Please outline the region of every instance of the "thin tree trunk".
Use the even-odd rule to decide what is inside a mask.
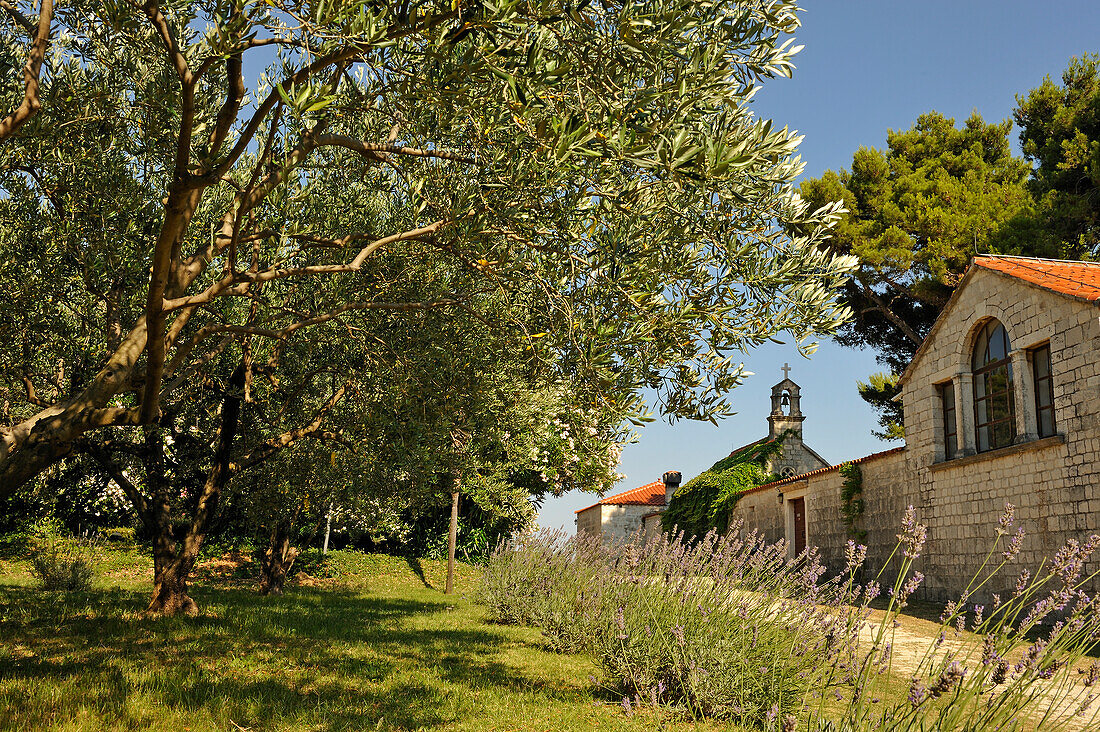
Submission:
[[[330,501],[330,505],[327,513],[326,524],[326,528],[322,555],[327,555],[329,548],[331,529],[333,505]]]
[[[456,478],[452,494],[452,498],[449,533],[448,540],[448,551],[447,572],[445,594],[453,594],[453,586],[458,515],[459,501],[459,482]]]

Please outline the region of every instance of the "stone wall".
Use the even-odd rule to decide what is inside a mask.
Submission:
[[[746,530],[759,529],[770,543],[785,539],[794,547],[794,527],[790,500],[800,498],[805,499],[807,543],[819,548],[823,562],[832,575],[845,567],[844,553],[849,536],[841,511],[844,476],[834,467],[808,476],[762,487],[741,497],[734,510],[731,518],[743,520]],[[860,460],[859,465],[863,473],[863,498],[866,507],[864,517],[857,526],[868,532],[866,539],[869,549],[869,561],[877,568],[882,566],[896,542],[896,536],[906,507],[919,499],[916,483],[908,470],[905,451],[890,451]],[[784,501],[779,501],[780,490]]]
[[[644,539],[647,543],[655,539],[660,536],[662,532],[661,513],[646,514],[643,520],[644,528]]]
[[[742,520],[746,533],[755,529],[761,532],[768,543],[773,543],[785,539],[784,522],[784,506],[778,502],[778,494],[776,490],[764,489],[746,493],[738,501],[731,514],[731,521]]]
[[[929,526],[929,544],[924,568],[930,595],[939,599],[957,593],[980,566],[991,543],[1005,503],[1017,505],[1017,517],[1027,533],[1021,555],[1025,565],[1035,567],[1042,557],[1049,557],[1069,539],[1082,539],[1100,526],[1100,308],[979,268],[965,287],[961,288],[907,373],[902,394],[911,467],[921,486],[920,519]],[[973,429],[973,398],[965,383],[955,390],[962,456],[946,462],[938,383],[966,381],[975,334],[990,317],[1004,324],[1016,356],[1013,362],[1019,445],[966,456]],[[1037,439],[1031,369],[1025,351],[1046,341],[1050,344],[1054,394],[1056,436]],[[1008,574],[988,591],[1004,591],[1013,584],[1014,576]]]
[[[582,511],[576,514],[577,533],[586,533],[598,535],[602,533],[602,506],[597,504]]]
[[[635,533],[644,531],[643,516],[653,511],[653,507],[648,505],[602,505],[603,512],[602,521],[602,535],[605,541],[613,541],[631,539]]]

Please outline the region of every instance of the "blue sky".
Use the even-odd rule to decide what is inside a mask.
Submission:
[[[805,134],[800,151],[809,177],[850,165],[852,155],[861,145],[884,148],[887,129],[909,129],[920,113],[934,110],[961,122],[975,110],[990,122],[1010,118],[1016,97],[1039,85],[1047,74],[1057,80],[1072,56],[1100,51],[1100,2],[1077,0],[1042,2],[1015,0],[928,0],[902,3],[891,0],[808,0],[796,41],[804,45],[793,80],[778,79],[766,85],[754,102],[757,114]],[[791,364],[791,378],[801,385],[805,441],[829,461],[840,462],[893,446],[871,436],[875,416],[856,395],[855,381],[878,369],[872,353],[844,349],[826,340],[810,359],[802,358],[793,346],[772,344],[744,355],[747,368],[756,374],[733,394],[738,414],[718,424],[656,422],[641,430],[638,442],[624,449],[620,471],[627,476],[615,489],[625,490],[659,478],[665,470],[680,470],[688,480],[734,448],[766,435],[769,388],[781,379],[783,362]],[[546,502],[539,514],[539,525],[574,529],[573,512],[598,500],[598,495],[577,492]]]

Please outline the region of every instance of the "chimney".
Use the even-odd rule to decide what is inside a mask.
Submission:
[[[668,506],[673,495],[680,485],[682,478],[680,471],[668,471],[663,474],[662,478],[665,488],[665,505]]]

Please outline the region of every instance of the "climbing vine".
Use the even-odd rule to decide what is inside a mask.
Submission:
[[[841,503],[840,512],[846,527],[847,536],[861,542],[866,539],[867,531],[856,527],[864,512],[865,503],[862,497],[862,488],[863,480],[861,468],[857,463],[846,463],[839,468],[840,473],[844,478],[841,489]]]
[[[775,439],[753,444],[716,462],[712,467],[684,484],[674,495],[667,510],[661,516],[664,531],[683,530],[685,537],[703,537],[712,527],[723,533],[728,527],[730,514],[739,498],[748,490],[777,478],[766,469],[767,461],[782,454],[782,444],[789,431]]]

